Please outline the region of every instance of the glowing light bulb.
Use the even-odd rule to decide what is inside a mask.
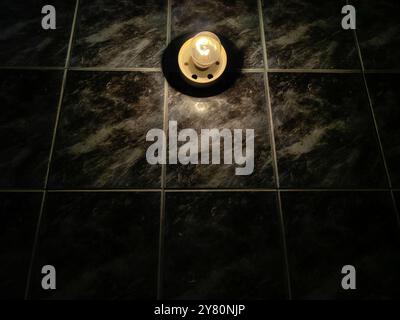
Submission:
[[[191,56],[193,61],[196,66],[202,69],[208,68],[219,60],[221,55],[221,43],[217,35],[213,33],[209,32],[201,32],[194,37],[191,42]]]

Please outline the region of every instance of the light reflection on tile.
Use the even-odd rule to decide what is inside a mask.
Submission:
[[[194,128],[199,136],[202,129],[242,129],[244,134],[246,129],[255,129],[254,172],[248,176],[240,176],[235,174],[235,168],[241,165],[232,164],[188,165],[167,165],[167,186],[173,188],[185,187],[217,188],[262,187],[270,187],[274,185],[272,166],[272,158],[270,144],[266,101],[264,94],[263,74],[245,74],[238,80],[234,86],[218,96],[207,98],[195,98],[184,95],[170,88],[168,100],[170,121],[178,121],[178,131],[187,128]],[[181,142],[178,147],[182,146]]]

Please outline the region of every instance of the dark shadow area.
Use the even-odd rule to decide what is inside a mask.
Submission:
[[[244,55],[231,41],[218,34],[218,36],[227,53],[227,67],[223,74],[216,82],[209,86],[205,87],[196,87],[188,83],[184,78],[180,71],[178,63],[178,54],[181,47],[186,41],[196,34],[191,33],[182,35],[172,40],[168,47],[165,50],[162,57],[162,71],[169,84],[175,89],[180,92],[187,95],[197,97],[208,97],[217,95],[232,87],[239,76],[243,65]]]

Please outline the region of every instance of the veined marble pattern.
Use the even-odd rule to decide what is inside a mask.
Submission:
[[[161,73],[111,72],[69,72],[56,143],[55,154],[52,164],[50,182],[51,187],[90,187],[94,188],[111,187],[123,188],[136,187],[146,187],[159,188],[161,169],[159,165],[149,165],[145,156],[147,147],[152,143],[146,141],[146,133],[153,128],[162,128],[163,114],[163,83]]]
[[[0,6],[0,65],[5,66],[59,66],[63,67],[65,63],[76,0],[52,0],[51,2],[43,0],[28,1],[20,0],[2,0]],[[56,30],[44,30],[41,25],[41,21],[44,16],[41,12],[44,5],[52,4],[56,9]]]
[[[269,68],[304,68],[317,69],[330,68],[343,69],[360,67],[354,39],[352,31],[343,30],[341,24],[342,16],[341,9],[346,4],[346,0],[329,0],[325,1],[311,0],[273,0],[264,2],[264,18]]]
[[[400,51],[400,23],[399,19],[400,9],[400,2],[396,0],[373,0],[367,1],[353,0],[351,1],[357,10],[357,32],[363,57],[364,65],[366,69],[400,69],[400,63],[399,59]]]
[[[244,54],[244,67],[263,67],[263,59],[257,5],[257,0],[252,0],[248,1],[242,0],[227,1],[221,0],[205,0],[201,1],[193,0],[173,0],[172,13],[172,24],[171,29],[173,38],[188,33],[194,33],[204,31],[210,31],[221,35],[233,42],[236,46]]]
[[[282,187],[298,188],[302,187],[343,188],[368,187],[386,187],[387,183],[366,94],[361,75],[357,74],[326,75],[308,74],[270,74],[271,97],[280,180]]]
[[[172,188],[189,187],[209,188],[269,187],[274,186],[267,111],[262,74],[246,74],[239,78],[234,86],[220,95],[208,98],[196,98],[184,95],[170,88],[168,100],[170,121],[178,121],[178,132],[183,129],[192,128],[200,135],[202,129],[217,129],[221,130],[225,128],[230,130],[237,129],[242,129],[245,135],[245,129],[255,129],[254,150],[254,172],[248,176],[241,176],[235,175],[235,168],[241,166],[234,164],[184,165],[180,164],[176,165],[170,163],[167,167],[167,186]],[[178,147],[184,144],[180,142]],[[223,163],[223,157],[220,162]]]
[[[155,299],[156,295],[157,264],[159,232],[159,193],[130,193],[52,193],[48,195],[48,199],[40,230],[39,245],[33,275],[31,290],[33,299]],[[48,264],[56,266],[57,274],[57,289],[44,291],[41,286],[42,275],[40,271],[42,266]]]
[[[29,268],[37,222],[41,205],[42,193],[19,193],[0,193],[0,217],[1,221],[0,228],[0,262],[2,267],[0,269],[0,299],[24,299],[26,282]]]
[[[400,187],[400,170],[399,166],[400,160],[400,93],[399,91],[400,75],[390,74],[385,75],[375,74],[368,74],[367,78],[374,110],[383,147],[392,183],[394,187]]]
[[[399,274],[400,262],[399,252],[400,248],[398,225],[389,192],[282,192],[283,210],[286,223],[287,247],[291,272],[292,295],[294,299],[392,299],[400,297],[400,278]],[[341,270],[344,265],[353,265],[356,269],[356,290],[342,290],[341,283],[343,276]]]
[[[283,262],[279,224],[275,193],[167,193],[166,200],[165,255],[164,299],[282,299],[286,296]]]
[[[162,53],[165,47],[166,37],[166,20],[167,12],[166,1],[162,0],[141,1],[137,0],[122,0],[118,1],[110,0],[82,0],[79,15],[76,38],[71,62],[73,66],[94,67],[104,66],[113,67],[159,67]]]
[[[7,188],[28,188],[32,187],[42,188],[44,183],[55,120],[62,77],[62,72],[54,71],[32,71],[2,70],[0,76],[0,187]]]

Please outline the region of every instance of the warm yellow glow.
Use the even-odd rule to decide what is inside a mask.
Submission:
[[[208,104],[204,102],[195,102],[194,106],[196,111],[198,111],[200,113],[205,113],[208,109]]]
[[[200,68],[207,68],[219,61],[221,54],[221,44],[219,38],[214,34],[210,32],[201,32],[195,36],[192,40],[191,45],[191,54],[194,64]]]

